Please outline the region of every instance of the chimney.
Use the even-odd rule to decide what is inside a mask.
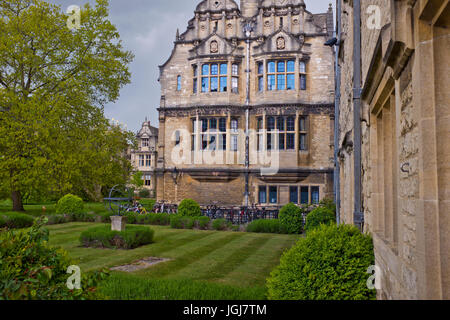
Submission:
[[[258,14],[258,0],[241,0],[240,3],[240,9],[241,13],[244,18],[249,18],[253,17]]]

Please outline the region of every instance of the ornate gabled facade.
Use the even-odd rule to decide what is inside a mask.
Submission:
[[[157,147],[158,141],[158,128],[151,126],[150,122],[146,119],[136,136],[138,144],[138,150],[131,150],[131,162],[135,170],[143,173],[144,188],[149,190],[152,197],[156,195],[156,180],[155,176]]]
[[[242,0],[240,6],[233,0],[206,0],[200,2],[185,32],[177,33],[173,51],[167,62],[160,66],[161,102],[158,110],[160,119],[157,171],[157,199],[177,203],[186,198],[193,198],[201,204],[281,206],[289,202],[316,202],[325,197],[332,197],[334,113],[334,51],[323,44],[333,33],[333,13],[331,8],[327,13],[313,14],[307,11],[303,0]]]

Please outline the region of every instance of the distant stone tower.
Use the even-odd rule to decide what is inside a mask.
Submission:
[[[258,8],[259,1],[257,0],[241,0],[240,3],[240,7],[241,15],[245,18],[250,18],[256,15],[257,15],[259,9]]]

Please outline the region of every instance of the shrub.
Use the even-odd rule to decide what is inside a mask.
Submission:
[[[225,219],[217,219],[213,221],[212,226],[213,229],[218,231],[222,231],[227,230],[231,228],[232,224]]]
[[[137,219],[139,215],[139,213],[132,212],[128,212],[127,214],[126,212],[127,222],[129,224],[135,224],[137,221]]]
[[[153,210],[154,205],[156,204],[156,200],[154,199],[142,199],[139,201],[142,206],[145,207],[145,208],[148,212],[152,212]]]
[[[56,209],[56,213],[59,214],[78,214],[82,213],[84,209],[84,205],[83,201],[80,197],[69,194],[63,197],[57,202]]]
[[[205,216],[195,217],[195,226],[199,229],[203,230],[207,230],[209,227],[210,222],[210,218]]]
[[[116,248],[133,249],[143,245],[149,244],[153,242],[154,231],[148,227],[138,226],[126,226],[126,230],[121,232],[117,231],[112,231],[110,225],[105,226],[100,226],[91,228],[81,233],[80,237],[80,241],[83,246],[88,247]]]
[[[267,282],[269,299],[276,300],[357,300],[374,299],[376,294],[375,290],[369,290],[366,283],[368,278],[367,270],[369,266],[374,265],[374,256],[372,239],[369,235],[362,235],[356,227],[345,225],[338,226],[334,225],[329,226],[323,225],[317,229],[309,232],[306,238],[300,240],[288,251],[283,254],[279,266],[273,270]]]
[[[289,203],[280,210],[279,219],[285,233],[292,234],[301,234],[303,226],[303,221],[302,210],[293,203]]]
[[[18,231],[9,231],[1,234],[0,249],[0,293],[0,300],[79,300],[92,300],[105,298],[96,292],[97,284],[108,275],[105,271],[93,273],[82,273],[81,284],[82,289],[69,290],[66,285],[68,276],[67,271],[68,267],[77,263],[69,258],[68,253],[61,249],[48,246],[48,231],[42,227],[49,221],[43,216],[37,220],[30,229]]]
[[[184,199],[180,204],[178,208],[178,213],[183,216],[189,216],[194,217],[201,216],[201,211],[200,207],[197,202],[191,199]]]
[[[110,223],[111,221],[110,217],[114,215],[114,214],[109,212],[107,213],[100,213],[99,215],[101,218],[101,222],[104,223]]]
[[[331,211],[325,207],[319,207],[308,214],[305,227],[306,232],[308,232],[318,227],[322,224],[329,225],[335,223],[335,214]]]
[[[256,220],[252,222],[248,225],[246,230],[247,232],[262,233],[286,233],[286,232],[285,228],[283,228],[278,219],[271,220],[267,220],[261,219],[260,220]]]
[[[194,227],[195,219],[192,217],[188,217],[177,214],[178,215],[172,215],[170,218],[170,224],[172,228],[179,229],[191,229]]]
[[[328,198],[324,198],[324,199],[320,201],[319,206],[327,208],[327,209],[335,214],[336,214],[336,205],[333,200]]]
[[[31,216],[26,214],[18,213],[1,213],[0,228],[4,228],[5,227],[11,229],[15,229],[31,227],[32,226],[34,222],[34,218]]]

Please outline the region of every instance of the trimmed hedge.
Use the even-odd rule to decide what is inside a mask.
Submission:
[[[327,225],[334,224],[336,220],[335,214],[326,207],[320,207],[316,209],[315,209],[310,213],[308,215],[306,219],[305,231],[308,232],[318,227],[323,224]]]
[[[170,218],[170,225],[172,228],[179,229],[193,229],[195,224],[194,220],[195,221],[193,217],[188,217],[177,214],[178,215],[172,215]]]
[[[197,202],[191,199],[184,199],[180,204],[178,207],[178,214],[185,216],[196,217],[201,216],[201,209]]]
[[[79,197],[71,194],[67,194],[58,201],[56,207],[56,213],[59,214],[79,214],[83,213],[84,208],[84,204],[82,199]]]
[[[268,298],[272,300],[360,300],[375,299],[376,292],[367,288],[368,275],[366,272],[369,267],[375,264],[372,238],[368,235],[364,235],[355,227],[347,225],[338,226],[334,225],[329,226],[323,225],[308,233],[306,238],[301,239],[288,251],[283,254],[279,266],[273,270],[270,277],[267,281],[268,293]]]
[[[0,228],[17,229],[23,228],[27,228],[32,226],[34,222],[34,218],[31,216],[26,214],[18,213],[0,213]]]
[[[230,229],[231,229],[232,225],[230,221],[229,223],[226,219],[217,219],[212,222],[212,228],[215,230],[220,231],[224,231]]]
[[[289,203],[283,207],[280,211],[279,216],[280,223],[288,234],[298,234],[302,233],[303,226],[303,222],[302,209],[298,207],[293,203]]]
[[[262,233],[273,233],[286,234],[287,232],[286,228],[282,225],[278,219],[271,220],[267,220],[261,219],[260,220],[256,220],[252,222],[248,225],[246,230],[247,232]]]
[[[126,226],[125,231],[120,232],[111,230],[111,226],[107,225],[108,226],[100,226],[91,228],[81,233],[80,237],[80,241],[83,246],[88,247],[116,248],[129,249],[133,249],[143,245],[149,244],[153,242],[154,230],[147,227],[139,226]]]

